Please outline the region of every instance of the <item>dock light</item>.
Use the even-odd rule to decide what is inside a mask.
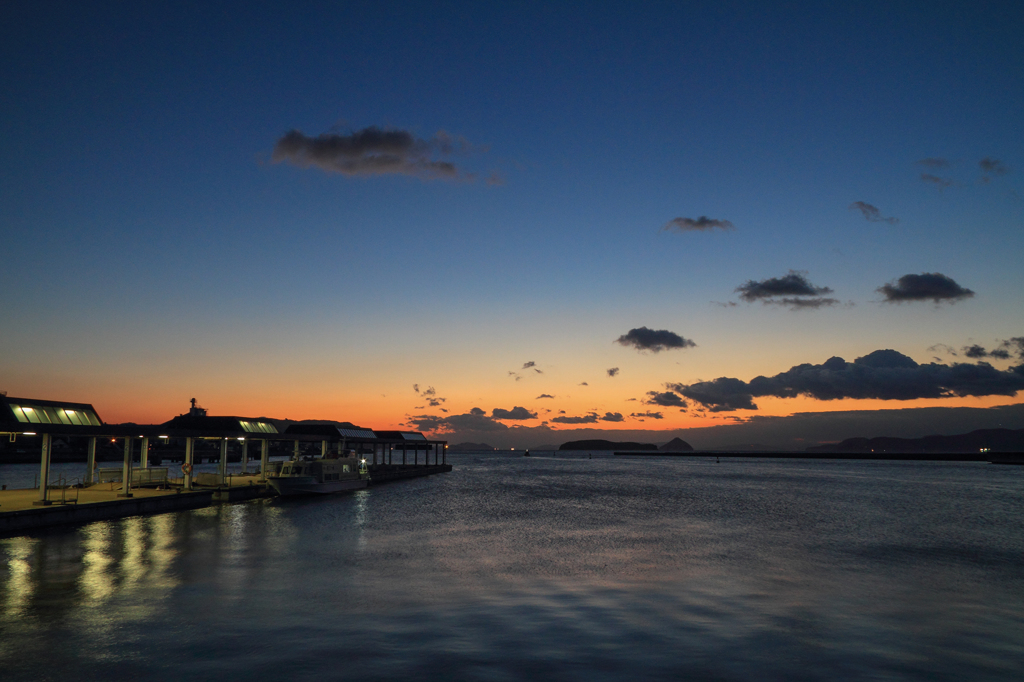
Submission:
[[[161,439],[167,439],[170,437],[166,435],[161,435],[157,437]]]
[[[240,437],[236,439],[239,441],[245,441],[245,439],[244,437]]]
[[[23,435],[28,436],[33,436],[37,435],[36,432],[23,432]]]

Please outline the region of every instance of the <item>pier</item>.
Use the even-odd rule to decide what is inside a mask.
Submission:
[[[279,471],[283,461],[271,461],[271,450],[297,461],[345,455],[361,458],[372,485],[448,472],[446,441],[431,440],[419,432],[379,431],[330,423],[293,423],[282,433],[271,421],[231,416],[209,416],[193,399],[190,411],[160,425],[107,425],[102,422],[92,405],[0,396],[0,435],[10,443],[25,442],[38,443],[40,471],[35,488],[0,491],[0,536],[42,528],[146,514],[155,514],[274,496],[266,477]],[[85,441],[86,459],[82,477],[76,481],[52,480],[50,473],[55,439]],[[119,467],[97,466],[101,445],[108,452],[115,446],[124,454]],[[194,472],[194,466],[204,460],[217,463],[217,472]],[[241,461],[241,473],[228,473],[228,460]]]

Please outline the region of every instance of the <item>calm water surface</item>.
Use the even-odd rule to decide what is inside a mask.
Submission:
[[[1024,468],[982,464],[824,461],[596,458],[582,459],[454,455],[455,472],[338,496],[300,501],[262,501],[112,522],[0,541],[0,679],[11,680],[194,679],[198,680],[339,679],[619,680],[624,679],[791,680],[1016,680],[1024,664]]]

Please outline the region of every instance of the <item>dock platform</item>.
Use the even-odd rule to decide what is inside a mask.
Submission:
[[[230,475],[227,484],[214,487],[198,487],[191,490],[183,490],[181,479],[170,479],[170,486],[162,488],[132,488],[130,498],[121,497],[121,483],[100,483],[86,487],[51,488],[49,492],[50,505],[37,506],[39,492],[37,488],[0,490],[0,537],[7,537],[46,528],[77,525],[98,521],[195,509],[223,503],[231,503],[276,496],[275,492],[260,479],[258,474],[242,475]],[[451,464],[427,465],[379,465],[371,468],[371,486],[452,471]]]

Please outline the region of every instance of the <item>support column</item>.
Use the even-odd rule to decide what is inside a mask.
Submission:
[[[222,438],[220,446],[220,459],[218,471],[220,482],[223,486],[227,479],[227,438]]]
[[[143,437],[142,442],[140,458],[140,467],[144,469],[149,467],[149,460],[148,456],[149,450],[149,437]]]
[[[248,447],[249,441],[247,439],[242,441],[241,466],[241,474],[248,474],[247,468],[248,456]]]
[[[92,484],[95,480],[95,460],[97,441],[97,437],[91,437],[89,440],[87,455],[87,469],[85,479],[85,484]]]
[[[130,437],[125,437],[122,479],[122,493],[117,497],[133,497],[131,490],[131,480],[133,439]]]
[[[298,461],[299,455],[299,442],[297,439],[294,443],[293,459]]]
[[[407,447],[405,443],[403,441],[402,448],[402,462],[403,466],[407,464]]]
[[[442,458],[442,463],[446,465],[446,463],[447,445],[445,443],[442,448],[442,454],[443,460]]]
[[[42,440],[41,455],[41,464],[39,480],[39,494],[38,498],[33,504],[39,506],[48,506],[52,504],[48,499],[47,490],[51,458],[51,438],[50,434],[43,434],[41,440]]]
[[[191,490],[193,477],[191,469],[193,465],[194,453],[194,439],[188,436],[185,440],[185,453],[183,465],[188,465],[187,467],[183,467],[183,480],[185,490]],[[190,469],[186,473],[185,469]]]
[[[322,459],[326,458],[327,450],[327,442],[328,441],[324,440],[321,443],[321,457]]]
[[[269,463],[269,440],[263,439],[261,445],[261,481],[266,482],[267,471]]]

